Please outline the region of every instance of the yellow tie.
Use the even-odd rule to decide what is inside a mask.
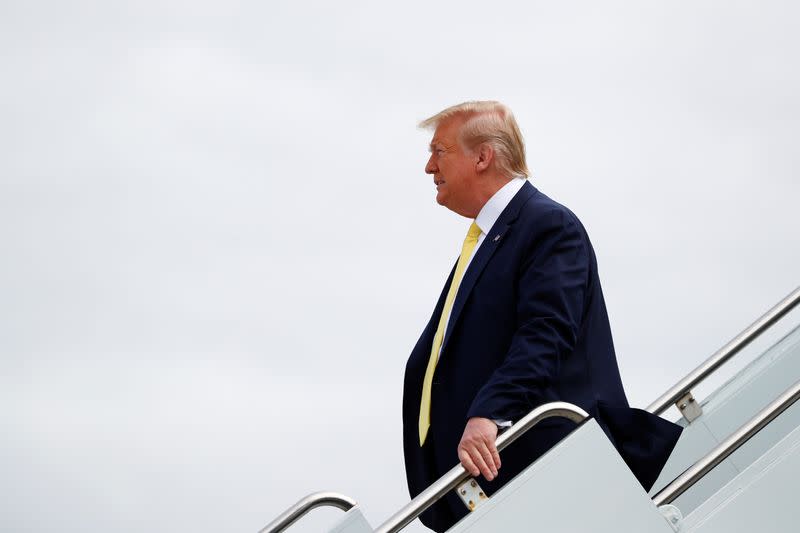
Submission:
[[[435,370],[447,323],[460,283],[469,260],[481,233],[480,228],[473,222],[464,241],[462,249],[442,311],[437,330],[435,334],[429,359],[423,383],[419,420],[419,428],[420,446],[424,445],[430,424],[430,406],[432,381]]]

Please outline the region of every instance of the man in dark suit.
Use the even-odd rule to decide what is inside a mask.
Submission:
[[[519,420],[534,407],[553,400],[576,403],[596,419],[645,488],[650,488],[679,437],[680,428],[648,413],[629,408],[618,369],[594,253],[584,227],[571,211],[541,193],[528,182],[523,139],[510,109],[497,102],[467,102],[447,109],[420,124],[435,130],[425,171],[434,177],[438,203],[473,221],[458,261],[448,279],[431,318],[409,358],[405,375],[403,409],[405,461],[410,494],[414,497],[459,462],[474,476],[483,475],[482,486],[490,495],[574,429],[573,423],[559,419],[545,420],[504,451],[502,464],[494,443],[499,429]],[[425,526],[443,532],[468,512],[459,499],[451,493],[420,516]]]

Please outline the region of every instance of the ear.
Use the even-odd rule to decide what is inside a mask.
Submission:
[[[483,143],[477,147],[476,152],[478,157],[475,164],[476,172],[480,173],[486,171],[492,164],[494,157],[494,149],[487,143]]]

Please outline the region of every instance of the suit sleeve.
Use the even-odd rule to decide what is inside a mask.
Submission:
[[[475,397],[468,413],[468,417],[483,417],[493,419],[517,420],[544,401],[543,392],[553,384],[558,377],[560,362],[572,352],[576,343],[582,318],[590,267],[588,249],[582,228],[569,212],[555,211],[536,222],[533,238],[528,243],[519,264],[516,309],[517,324],[510,346],[501,363]]]

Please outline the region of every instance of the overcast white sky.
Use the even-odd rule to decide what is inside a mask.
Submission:
[[[337,490],[358,499],[374,526],[407,502],[399,433],[403,365],[434,305],[469,222],[436,205],[432,179],[423,173],[429,134],[414,128],[419,119],[466,99],[499,99],[512,107],[526,136],[534,185],[574,210],[585,223],[597,251],[623,378],[633,405],[646,405],[800,282],[800,227],[796,208],[800,190],[799,9],[794,2],[733,1],[611,2],[222,2],[149,2],[0,2],[0,530],[20,532],[256,531],[299,497],[316,490]],[[340,513],[320,510],[292,531],[317,533]]]

